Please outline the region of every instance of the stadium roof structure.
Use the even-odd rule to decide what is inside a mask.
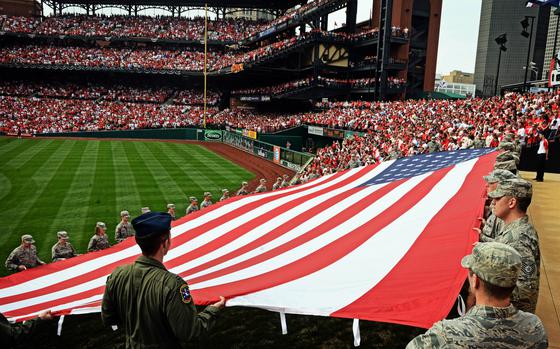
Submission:
[[[159,6],[181,6],[204,7],[206,4],[210,7],[220,7],[229,8],[233,7],[238,8],[252,8],[275,9],[281,9],[285,10],[293,7],[299,4],[303,4],[307,2],[306,0],[221,0],[123,0],[119,1],[115,0],[53,0],[52,2],[71,5],[140,5]]]

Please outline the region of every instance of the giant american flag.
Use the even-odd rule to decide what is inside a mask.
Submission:
[[[227,298],[227,306],[255,307],[283,313],[317,315],[388,322],[427,327],[446,316],[458,294],[467,272],[459,266],[461,258],[469,253],[478,237],[473,230],[482,212],[485,189],[483,178],[492,168],[497,154],[491,148],[426,154],[357,168],[319,178],[308,183],[276,191],[232,198],[173,222],[172,246],[164,261],[166,268],[188,280],[196,304],[209,304],[222,295]],[[0,311],[12,320],[22,321],[49,309],[60,315],[99,312],[106,279],[115,267],[135,260],[140,252],[133,237],[111,248],[17,273],[0,279]]]

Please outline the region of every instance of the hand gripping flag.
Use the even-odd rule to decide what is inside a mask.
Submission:
[[[227,305],[254,307],[287,313],[317,315],[370,320],[428,327],[447,315],[468,273],[460,265],[461,258],[470,252],[478,236],[473,230],[483,209],[485,185],[482,177],[492,170],[496,153],[488,148],[421,155],[354,169],[319,178],[311,182],[277,191],[233,198],[176,221],[172,229],[172,247],[164,261],[167,268],[187,280],[195,304],[207,304],[216,301],[220,295],[227,297]],[[99,311],[107,276],[119,265],[133,262],[140,252],[133,238],[111,248],[29,270],[0,279],[0,311],[12,320],[24,320],[50,308],[55,314],[78,314]]]

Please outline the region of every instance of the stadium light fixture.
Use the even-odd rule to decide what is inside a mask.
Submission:
[[[525,18],[520,22],[523,28],[521,35],[527,38],[529,38],[529,42],[527,54],[526,65],[524,66],[528,67],[529,65],[531,49],[532,40],[534,23],[535,16],[525,16]],[[525,69],[524,79],[523,86],[523,91],[526,91],[527,87],[527,80],[528,70],[530,69]],[[530,32],[527,31],[527,29],[530,25]],[[530,24],[529,22],[530,19]]]
[[[498,83],[501,60],[502,51],[503,52],[507,51],[507,47],[505,45],[507,42],[507,33],[504,33],[495,38],[495,42],[497,43],[499,47],[499,51],[497,69],[495,81],[494,91],[494,95],[497,95],[498,91]]]

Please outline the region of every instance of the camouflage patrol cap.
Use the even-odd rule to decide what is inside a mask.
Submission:
[[[167,209],[175,209],[175,205],[173,204],[167,204]]]
[[[106,229],[106,226],[104,222],[97,222],[96,225],[96,227],[104,229]]]
[[[33,235],[25,234],[21,236],[21,241],[24,242],[31,243],[35,243],[35,241],[32,236]]]
[[[510,161],[497,162],[495,163],[494,168],[495,169],[500,169],[512,171],[517,170],[517,168],[515,160],[508,160]]]
[[[496,157],[496,162],[502,162],[514,160],[517,164],[519,161],[519,156],[513,152],[507,151],[500,154]]]
[[[143,207],[142,206],[141,211],[143,214],[151,211],[149,207]]]
[[[222,193],[229,193],[229,190],[227,189],[222,189]]]
[[[474,248],[471,254],[464,257],[461,262],[462,267],[469,269],[483,280],[493,285],[501,287],[510,287],[515,286],[521,266],[521,257],[515,249],[505,244],[496,242],[489,242],[485,243],[478,243]]]
[[[213,195],[209,192],[204,192],[204,197],[210,197]]]
[[[266,183],[266,179],[262,178],[260,179],[260,183]]]
[[[515,146],[513,143],[509,142],[501,142],[497,148],[499,150],[515,151]]]
[[[524,179],[518,178],[514,178],[512,179],[508,179],[500,182],[495,190],[487,194],[491,198],[500,198],[504,196],[509,196],[519,198],[532,198],[532,184]]]
[[[503,181],[509,179],[517,178],[511,171],[499,169],[497,169],[493,171],[488,175],[483,177],[486,182],[489,183],[495,183]]]
[[[120,216],[122,217],[127,216],[129,217],[130,215],[128,211],[124,210],[120,212]]]
[[[285,174],[282,176],[282,177],[286,179],[289,178],[289,175]]]
[[[57,232],[57,238],[67,240],[69,240],[69,237],[67,232],[65,231],[61,231]]]
[[[242,186],[244,186],[248,185],[248,183],[244,181],[240,184],[242,184]]]
[[[192,203],[193,202],[198,201],[196,197],[191,196],[189,199]]]

